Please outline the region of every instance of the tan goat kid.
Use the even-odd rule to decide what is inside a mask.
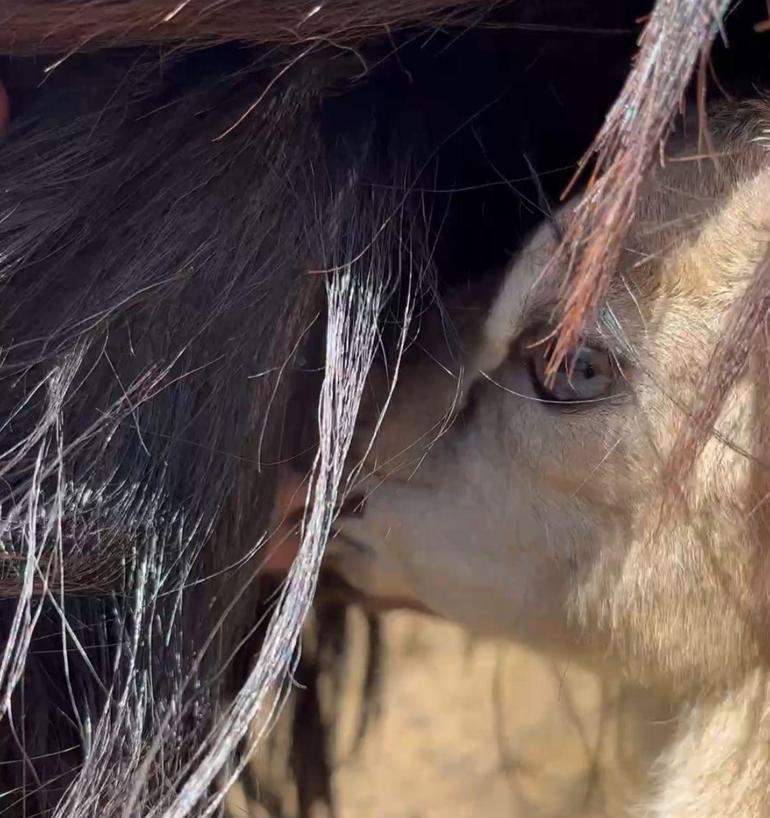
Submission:
[[[359,486],[366,498],[354,513],[339,519],[339,537],[330,545],[333,563],[353,586],[375,597],[402,599],[485,634],[504,636],[608,674],[619,674],[669,700],[679,713],[675,739],[655,766],[650,793],[637,814],[672,818],[770,815],[770,502],[770,346],[765,326],[676,502],[666,475],[673,446],[704,396],[700,391],[720,339],[729,336],[732,309],[770,248],[770,155],[764,142],[770,106],[755,102],[720,110],[710,118],[716,158],[697,159],[697,132],[670,140],[668,158],[647,177],[624,254],[599,317],[572,356],[572,368],[546,378],[547,344],[557,293],[555,279],[542,274],[558,240],[559,224],[543,224],[511,264],[489,308],[465,312],[454,322],[451,308],[407,355],[383,423],[368,449],[386,390],[373,385],[374,399],[358,432],[357,453],[368,451]],[[573,203],[556,216],[566,220]]]

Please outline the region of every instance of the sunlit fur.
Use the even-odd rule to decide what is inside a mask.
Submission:
[[[672,481],[669,468],[673,448],[705,397],[701,392],[720,338],[730,333],[735,309],[770,246],[770,162],[764,141],[770,106],[757,102],[719,109],[710,118],[715,158],[698,160],[698,133],[692,122],[669,145],[668,158],[648,174],[621,261],[597,321],[585,333],[585,342],[604,349],[617,362],[616,390],[609,398],[584,405],[558,406],[540,401],[524,362],[538,351],[522,341],[535,326],[538,337],[547,337],[558,284],[547,265],[558,240],[558,226],[543,224],[509,267],[490,308],[467,311],[453,325],[453,310],[426,326],[417,346],[408,353],[382,426],[366,453],[388,391],[385,377],[373,378],[371,411],[360,425],[356,449],[367,458],[358,484],[368,497],[360,515],[340,520],[341,536],[332,546],[335,563],[350,582],[373,595],[408,599],[479,632],[505,636],[644,685],[679,708],[676,739],[655,765],[648,800],[637,808],[645,816],[754,816],[770,814],[770,713],[768,669],[768,518],[766,510],[769,433],[768,344],[764,326],[687,481]],[[579,200],[572,201],[557,217],[565,225]]]

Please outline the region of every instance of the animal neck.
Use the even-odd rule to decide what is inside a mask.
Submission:
[[[646,818],[752,818],[770,815],[770,680],[766,671],[757,671],[725,695],[700,701],[683,709],[674,741],[655,764],[656,795],[641,814]]]

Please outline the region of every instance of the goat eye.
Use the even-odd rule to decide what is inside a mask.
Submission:
[[[615,369],[608,352],[589,346],[581,346],[562,366],[550,382],[546,375],[548,359],[548,350],[542,347],[534,350],[535,354],[528,360],[528,368],[533,387],[541,399],[554,402],[587,402],[603,398],[611,393],[616,382]]]

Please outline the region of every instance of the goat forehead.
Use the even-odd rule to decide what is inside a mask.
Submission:
[[[649,177],[643,189],[620,256],[608,288],[608,299],[622,305],[630,300],[635,307],[657,300],[661,292],[679,292],[683,275],[692,276],[693,270],[680,262],[679,251],[688,244],[695,244],[703,229],[716,217],[734,207],[736,190],[746,191],[751,178],[737,179],[730,169],[717,169],[709,162],[679,164],[673,162]],[[519,330],[532,312],[548,310],[558,301],[563,270],[549,269],[549,263],[558,245],[557,231],[552,224],[543,224],[533,235],[509,269],[505,283],[490,315],[490,326],[495,328],[492,335]],[[732,244],[754,241],[753,234],[748,230],[730,233]],[[579,200],[575,200],[557,213],[558,222],[565,225]],[[704,290],[712,290],[715,283],[708,275],[701,284]],[[703,267],[713,266],[704,249]]]
[[[599,316],[598,332],[603,333],[603,325],[617,339],[628,341],[636,324],[642,325],[661,300],[675,299],[683,310],[704,308],[702,297],[722,288],[717,262],[704,247],[698,264],[682,263],[678,253],[686,244],[695,242],[700,232],[710,219],[730,205],[731,197],[739,186],[757,172],[756,146],[731,141],[720,161],[700,160],[695,157],[696,139],[683,141],[664,164],[653,169],[645,180],[622,254],[609,286],[605,305]],[[482,369],[492,369],[504,359],[514,338],[523,331],[536,313],[549,317],[558,303],[559,275],[544,275],[558,244],[558,225],[564,226],[581,199],[575,197],[560,208],[554,222],[545,222],[532,234],[509,267],[484,323],[476,364]],[[733,242],[740,243],[745,235],[732,235]]]

